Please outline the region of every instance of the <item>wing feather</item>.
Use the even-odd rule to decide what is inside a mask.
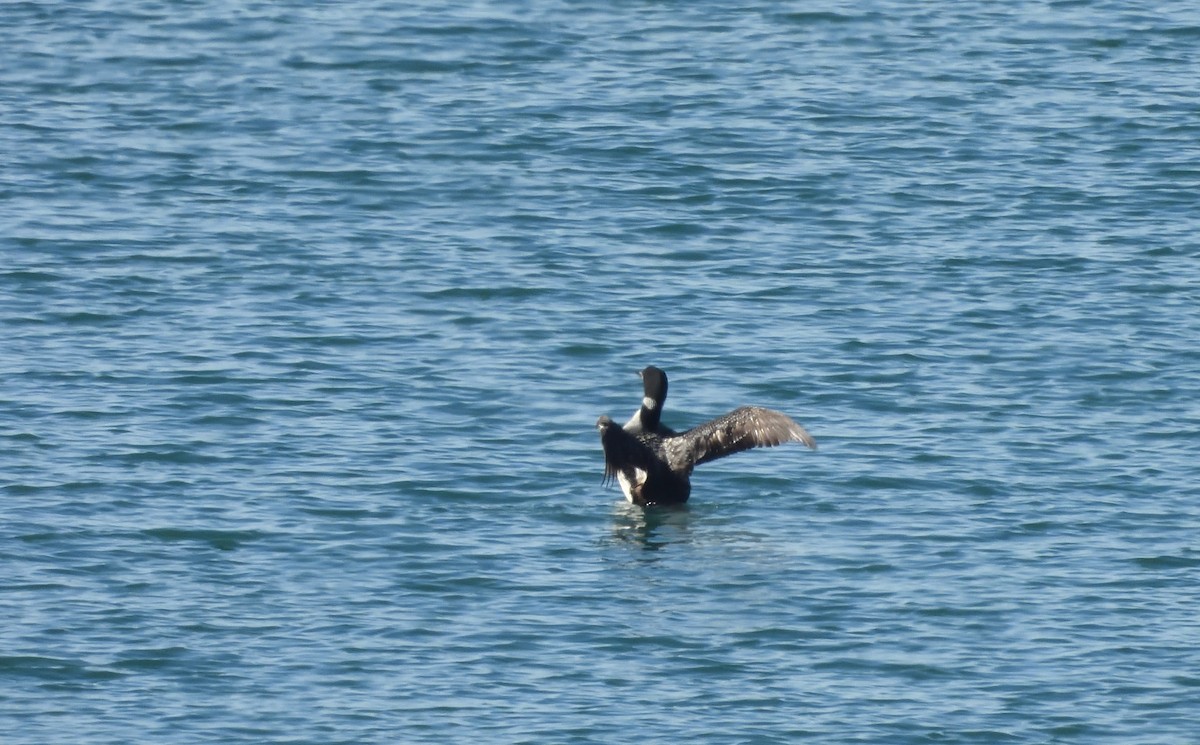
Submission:
[[[607,417],[601,417],[597,424],[605,457],[605,471],[602,483],[606,485],[612,481],[622,469],[632,467],[649,471],[656,458],[650,447],[638,437],[628,432]]]
[[[696,427],[682,434],[679,438],[691,444],[690,460],[692,464],[697,465],[756,447],[770,447],[797,440],[810,448],[816,449],[816,443],[806,430],[788,416],[778,411],[747,405]]]

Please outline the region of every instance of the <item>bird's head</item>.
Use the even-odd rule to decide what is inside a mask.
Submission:
[[[639,372],[644,388],[644,405],[649,409],[655,409],[661,406],[667,396],[668,382],[666,374],[663,370],[653,366],[648,366]]]

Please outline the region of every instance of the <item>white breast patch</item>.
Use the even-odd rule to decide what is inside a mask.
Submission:
[[[625,472],[622,471],[617,473],[617,480],[626,498],[630,503],[634,502],[632,492],[635,487],[641,487],[645,482],[647,475],[646,471],[639,468],[634,468],[634,481],[630,481]]]

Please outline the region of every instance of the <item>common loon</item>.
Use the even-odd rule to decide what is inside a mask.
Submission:
[[[616,479],[629,502],[639,505],[674,505],[686,503],[690,494],[690,476],[695,466],[729,455],[756,447],[776,446],[789,441],[798,441],[815,450],[816,442],[802,427],[784,413],[759,407],[744,406],[679,434],[661,424],[661,414],[667,391],[667,376],[661,369],[651,366],[641,371],[644,388],[642,405],[625,426],[621,428],[607,415],[599,417],[597,424],[605,456],[604,484]]]

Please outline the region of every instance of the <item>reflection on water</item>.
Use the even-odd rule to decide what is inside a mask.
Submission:
[[[637,546],[647,551],[657,551],[671,544],[691,541],[691,512],[687,505],[668,507],[664,506],[640,507],[624,501],[614,506],[612,533],[616,541]]]

